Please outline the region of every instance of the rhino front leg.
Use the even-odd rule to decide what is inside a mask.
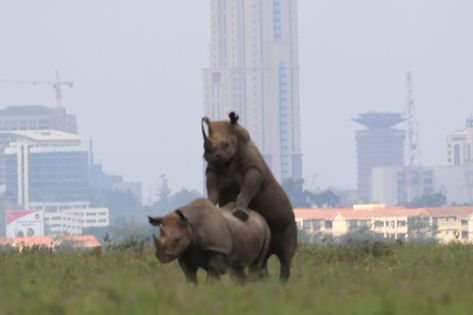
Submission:
[[[181,269],[184,273],[187,281],[194,284],[197,284],[197,267],[189,261],[184,259],[179,259],[178,261]]]
[[[220,276],[224,274],[226,270],[226,258],[224,255],[217,253],[210,253],[208,254],[206,270],[209,278],[212,280],[217,280],[221,277]]]
[[[212,171],[207,170],[206,175],[206,187],[208,195],[208,199],[214,204],[216,205],[218,202],[218,195],[219,197],[218,188],[218,178],[216,174]]]
[[[233,265],[231,271],[231,277],[235,280],[240,284],[244,284],[246,280],[247,276],[243,267],[237,265]]]
[[[260,191],[263,180],[263,176],[259,170],[255,168],[251,168],[245,173],[242,185],[235,204],[234,216],[238,218],[243,221],[246,221],[248,218],[248,214],[246,210],[249,204],[255,195],[256,193]]]

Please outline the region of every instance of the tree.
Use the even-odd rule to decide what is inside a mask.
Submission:
[[[121,220],[119,219],[125,220],[128,218],[142,215],[141,210],[142,208],[135,196],[129,191],[124,192],[124,191],[115,190],[113,191],[103,191],[100,206],[104,206],[109,208],[110,214],[110,221],[114,224],[116,220]]]
[[[151,212],[155,215],[163,215],[171,211],[175,210],[197,198],[201,197],[200,193],[195,190],[190,190],[183,188],[175,194],[169,194],[168,197],[160,199],[153,204],[150,208]]]
[[[340,197],[331,191],[326,191],[319,193],[314,193],[303,189],[304,179],[299,179],[288,178],[284,180],[282,185],[290,200],[293,207],[298,208],[309,208],[315,205],[318,207],[337,207],[340,203]]]
[[[165,174],[161,174],[160,177],[160,185],[157,194],[158,200],[162,202],[166,202],[171,192],[166,175]]]
[[[313,199],[313,193],[303,190],[304,179],[298,179],[288,178],[283,181],[282,186],[288,196],[293,207],[298,208],[311,208],[311,199]]]
[[[326,207],[331,208],[339,206],[340,202],[340,197],[331,191],[328,190],[317,194],[312,194],[311,202],[319,207]]]
[[[408,208],[412,208],[433,207],[440,207],[446,204],[447,200],[445,196],[441,193],[439,193],[441,192],[437,193],[426,195],[419,196],[415,198],[410,202],[407,205]]]

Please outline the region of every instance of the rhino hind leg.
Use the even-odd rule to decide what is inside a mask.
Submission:
[[[288,225],[281,235],[281,239],[282,241],[280,245],[276,254],[280,262],[280,280],[286,281],[290,277],[291,267],[292,260],[297,246],[297,228],[295,223]]]
[[[280,263],[280,279],[285,282],[290,276],[292,258],[293,258],[297,245],[297,228],[295,223],[289,225],[281,232],[273,232],[271,236],[271,242],[270,249],[267,254],[265,260],[265,265],[269,259],[272,254],[276,255]]]
[[[253,279],[264,279],[268,277],[267,262],[270,256],[269,249],[271,239],[271,235],[269,229],[262,245],[257,259],[250,266],[249,270],[251,275]]]

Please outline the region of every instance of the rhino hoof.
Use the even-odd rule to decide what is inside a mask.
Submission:
[[[249,216],[248,217],[248,213],[245,210],[241,209],[236,209],[233,213],[233,215],[242,221],[247,221]]]

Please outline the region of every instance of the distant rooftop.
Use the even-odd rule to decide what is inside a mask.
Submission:
[[[371,129],[388,129],[406,120],[405,119],[402,114],[398,113],[384,112],[365,112],[367,113],[358,114],[360,115],[352,120],[357,122]]]
[[[0,110],[0,116],[7,116],[28,115],[47,115],[51,113],[51,112],[55,110],[55,108],[48,107],[43,105],[17,105],[13,106],[8,106],[7,108]]]
[[[10,131],[0,131],[0,135],[14,135],[23,137],[28,138],[35,141],[80,141],[80,137],[78,135],[62,131],[56,130],[14,130]]]

